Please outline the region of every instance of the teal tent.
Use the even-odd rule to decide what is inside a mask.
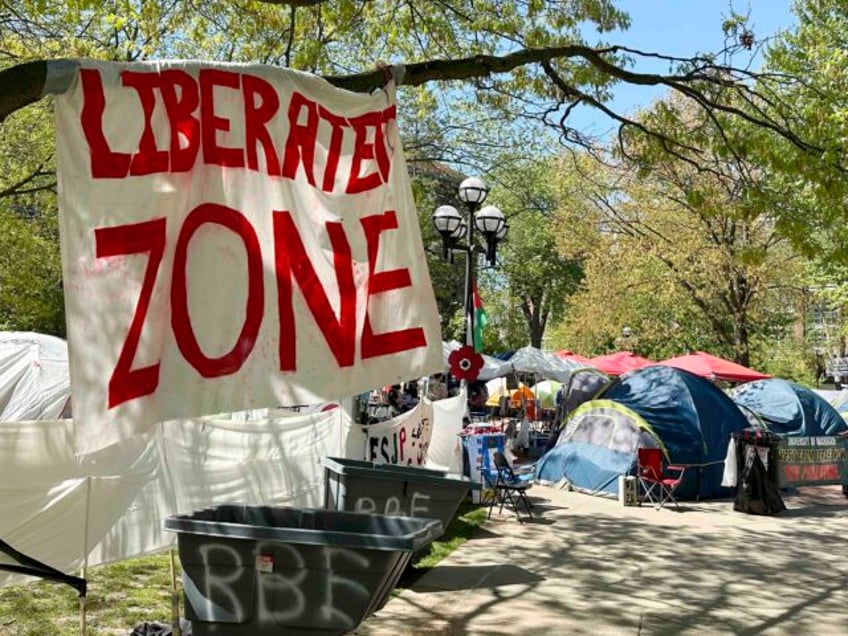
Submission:
[[[836,409],[822,397],[812,390],[784,379],[771,378],[747,383],[740,386],[733,391],[732,396],[733,400],[758,416],[766,430],[785,436],[832,436],[848,430],[848,425]]]

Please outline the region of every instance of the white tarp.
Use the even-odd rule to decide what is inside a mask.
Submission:
[[[324,470],[321,463],[323,456],[363,459],[367,438],[364,427],[352,423],[345,409],[339,407],[308,414],[270,419],[232,420],[201,418],[160,423],[146,433],[93,453],[73,455],[71,420],[0,423],[0,537],[17,550],[69,574],[86,564],[90,566],[126,559],[166,549],[174,544],[176,537],[161,528],[166,517],[224,503],[321,507],[323,503]],[[424,404],[418,414],[427,413],[432,419],[431,434],[424,465],[460,473],[462,465],[459,440],[465,403],[464,395]],[[0,571],[0,585],[21,578]],[[386,424],[397,429],[400,418]]]
[[[462,449],[460,436],[463,426],[463,418],[466,408],[466,394],[462,391],[459,395],[432,403],[434,424],[425,466],[429,468],[438,469],[457,474],[462,474]]]
[[[62,339],[42,334],[25,332],[0,332],[0,422],[32,420],[59,419],[70,402],[70,389],[67,343]]]
[[[80,60],[67,90],[56,98],[60,230],[74,402],[75,443],[78,450],[90,452],[149,429],[155,422],[232,411],[337,400],[381,385],[423,376],[441,368],[439,320],[397,126],[393,83],[369,96],[343,91],[315,76],[267,66],[178,62],[120,63]]]
[[[555,355],[530,346],[517,350],[506,363],[509,372],[517,372],[528,373],[543,378],[557,381],[566,384],[572,372],[586,366],[573,361],[561,358]]]
[[[72,426],[69,420],[0,424],[0,537],[15,549],[70,574],[85,564],[98,565],[161,550],[173,545],[175,537],[161,528],[166,517],[218,504],[237,503],[320,507],[323,503],[323,470],[320,459],[325,456],[360,456],[365,439],[340,408],[305,416],[244,422],[197,419],[161,423],[147,433],[94,453],[78,456],[72,454]],[[10,581],[13,575],[0,571],[0,584]]]

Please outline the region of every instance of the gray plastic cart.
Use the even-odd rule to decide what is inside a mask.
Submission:
[[[440,521],[302,508],[285,508],[224,505],[166,519],[164,529],[177,532],[187,616],[195,636],[265,636],[285,634],[342,634],[358,626],[366,617],[384,605],[414,551],[418,550],[443,532]]]

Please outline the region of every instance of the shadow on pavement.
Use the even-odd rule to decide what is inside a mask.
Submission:
[[[508,585],[537,583],[546,579],[521,567],[511,564],[472,566],[439,566],[439,577],[421,578],[410,588],[417,592],[455,591],[473,589],[491,588]]]

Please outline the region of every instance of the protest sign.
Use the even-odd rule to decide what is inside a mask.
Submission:
[[[60,226],[77,450],[95,450],[145,430],[156,421],[256,408],[329,401],[431,372],[441,368],[440,326],[397,127],[393,85],[368,96],[343,91],[314,76],[260,65],[213,65],[197,62],[108,63],[82,60],[67,91],[56,97]]]
[[[421,399],[413,409],[396,417],[381,423],[369,425],[366,430],[366,439],[365,460],[380,464],[388,464],[419,467],[424,466],[432,436],[433,422],[433,406],[430,401]]]

